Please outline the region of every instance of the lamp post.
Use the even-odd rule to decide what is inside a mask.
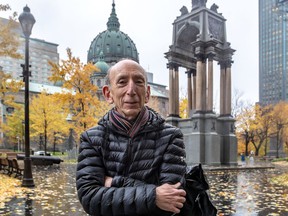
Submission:
[[[34,182],[32,174],[32,165],[30,155],[30,142],[29,121],[29,78],[30,74],[29,69],[30,65],[29,64],[29,38],[31,34],[32,28],[35,22],[36,22],[34,16],[30,13],[30,9],[27,5],[23,8],[23,12],[22,12],[19,17],[19,21],[21,25],[23,33],[25,37],[25,64],[21,65],[23,69],[23,77],[25,84],[25,149],[24,166],[24,170],[22,184],[23,187],[35,187]]]

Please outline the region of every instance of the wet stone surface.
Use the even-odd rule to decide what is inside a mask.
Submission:
[[[269,215],[288,216],[288,188],[274,184],[270,181],[272,177],[282,174],[286,170],[270,169],[253,169],[251,170],[229,171],[226,170],[222,171],[210,171],[206,173],[210,186],[210,194],[212,199],[218,210],[218,214],[223,215],[244,216],[265,216]]]
[[[10,202],[6,203],[5,209],[0,209],[0,215],[15,215],[28,216],[32,215],[39,216],[57,215],[81,216],[86,215],[79,202],[76,194],[75,177],[76,164],[66,164],[62,163],[61,165],[57,166],[56,165],[44,167],[45,166],[33,166],[33,175],[35,186],[35,188],[31,189],[29,193],[21,197],[13,198]]]
[[[249,216],[260,215],[258,216],[276,215],[281,216],[288,215],[288,188],[270,183],[272,177],[288,171],[288,170],[269,169],[256,170],[222,171],[207,171],[206,173],[210,186],[210,194],[214,203],[218,210],[219,215]],[[76,164],[70,164],[62,163],[61,165],[48,167],[33,167],[33,177],[36,186],[28,193],[14,198],[6,204],[4,208],[0,210],[0,215],[25,216],[31,215],[40,216],[57,215],[82,216],[86,215],[81,206],[76,195],[75,180],[75,174]]]

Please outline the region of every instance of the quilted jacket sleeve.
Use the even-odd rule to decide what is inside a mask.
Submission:
[[[81,137],[81,143],[79,153],[76,177],[76,184],[79,199],[84,209],[88,214],[100,216],[103,215],[107,216],[124,215],[149,215],[156,208],[155,201],[155,190],[156,186],[151,184],[141,184],[141,186],[131,187],[104,187],[104,182],[105,172],[103,163],[101,159],[101,152],[97,147],[91,145],[89,138],[85,132]]]
[[[166,133],[171,134],[173,135],[169,137],[169,139],[168,144],[163,157],[163,161],[160,170],[160,182],[161,184],[168,183],[174,184],[180,181],[183,184],[185,184],[184,180],[184,176],[186,171],[186,164],[185,160],[186,156],[184,143],[183,140],[183,135],[180,129],[171,127],[171,128],[165,130]]]

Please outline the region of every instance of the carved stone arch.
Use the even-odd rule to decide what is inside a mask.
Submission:
[[[198,22],[194,21],[189,21],[191,22],[188,22],[184,25],[181,27],[176,36],[177,37],[176,41],[176,45],[181,48],[188,51],[192,51],[192,47],[191,43],[195,41],[196,41],[199,36],[200,30],[200,25]]]

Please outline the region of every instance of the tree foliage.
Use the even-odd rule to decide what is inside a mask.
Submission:
[[[14,110],[12,114],[6,115],[6,120],[5,124],[2,125],[3,131],[5,133],[9,143],[16,143],[18,138],[19,139],[20,139],[23,145],[23,139],[22,139],[24,135],[23,127],[24,117],[24,109],[23,105],[15,103],[13,105]]]
[[[17,18],[17,13],[13,13],[8,20],[0,21],[0,56],[15,58],[21,58],[21,55],[17,52],[20,42],[18,36],[14,32],[17,27],[16,16]],[[9,105],[11,106],[14,102],[14,98],[11,92],[17,92],[23,85],[23,83],[17,82],[12,79],[11,75],[7,74],[0,68],[0,104],[1,114],[2,116],[5,108],[4,105]],[[0,4],[0,11],[7,11],[11,10],[10,4]],[[4,127],[4,123],[1,117],[0,122],[0,131],[1,133],[5,131]]]
[[[90,63],[84,65],[79,58],[73,56],[71,51],[68,47],[67,52],[68,60],[62,60],[60,65],[56,64],[52,62],[49,62],[52,68],[52,75],[50,78],[51,81],[63,83],[63,87],[68,91],[64,91],[60,94],[57,94],[57,97],[68,104],[70,111],[72,115],[72,119],[71,119],[74,123],[74,128],[73,128],[78,135],[82,132],[88,128],[93,126],[97,123],[99,119],[108,109],[108,103],[98,100],[97,93],[98,87],[92,84],[90,78],[93,73],[98,71],[97,67]]]
[[[271,137],[276,138],[276,147],[277,153],[276,157],[279,157],[278,153],[282,144],[286,144],[288,140],[288,122],[287,118],[288,114],[288,103],[282,101],[274,105],[265,106],[261,106],[258,104],[246,108],[241,111],[236,117],[237,133],[238,140],[245,145],[245,149],[246,155],[248,155],[248,151],[254,149],[256,157],[261,151],[263,155],[267,155],[267,152]],[[250,143],[253,146],[249,146]]]
[[[19,38],[15,32],[19,25],[16,21],[17,15],[18,14],[14,12],[12,16],[11,15],[9,19],[6,23],[6,20],[2,21],[0,21],[0,56],[8,56],[14,58],[19,58],[23,57],[17,52],[20,42]],[[8,4],[4,5],[5,4],[0,4],[0,11],[6,11],[11,10],[10,6]]]
[[[62,101],[58,100],[60,99],[54,95],[48,95],[45,91],[40,94],[33,97],[31,101],[30,117],[31,137],[35,137],[44,136],[44,146],[45,152],[47,147],[47,143],[54,143],[55,136],[59,140],[61,140],[68,135],[69,131],[69,124],[66,119],[68,115],[69,111],[64,107]]]
[[[287,138],[284,136],[287,136],[288,122],[288,117],[287,119],[288,113],[288,103],[283,101],[281,101],[273,107],[272,116],[272,127],[271,136],[277,137],[276,138],[276,156],[278,159],[279,155],[279,151],[282,145]]]
[[[15,144],[15,137],[19,136],[20,132],[19,128],[23,125],[22,124],[20,120],[24,116],[23,107],[19,104],[15,103],[15,95],[24,85],[25,84],[21,81],[14,80],[11,75],[6,73],[5,74],[3,70],[0,70],[0,106],[1,112],[0,116],[4,116],[5,109],[8,107],[13,107],[15,112],[13,116],[6,115],[7,120],[6,121],[8,122],[4,122],[1,117],[0,120],[0,132],[3,133],[5,132],[7,138],[8,137],[8,142],[14,142]],[[1,143],[3,141],[1,140],[0,140]]]
[[[255,149],[255,155],[258,156],[260,150],[264,143],[265,147],[265,156],[267,153],[267,147],[269,136],[269,134],[271,130],[271,123],[272,119],[271,114],[271,107],[269,106],[262,107],[258,104],[256,104],[253,108],[254,113],[254,117],[251,121],[251,141]]]
[[[188,98],[186,97],[184,97],[180,99],[179,110],[179,114],[181,118],[187,118],[189,117],[188,108]]]
[[[253,120],[255,116],[254,114],[254,110],[252,106],[246,106],[248,107],[243,107],[239,113],[236,117],[236,134],[238,138],[238,140],[242,140],[244,144],[245,148],[245,155],[248,156],[249,146],[250,140],[251,142],[251,136],[253,136],[252,126],[252,120]]]
[[[21,81],[14,80],[11,75],[4,72],[5,71],[0,70],[0,97],[1,103],[5,105],[9,105],[13,104],[14,100],[14,94],[12,93],[17,93],[24,85],[25,84]]]

